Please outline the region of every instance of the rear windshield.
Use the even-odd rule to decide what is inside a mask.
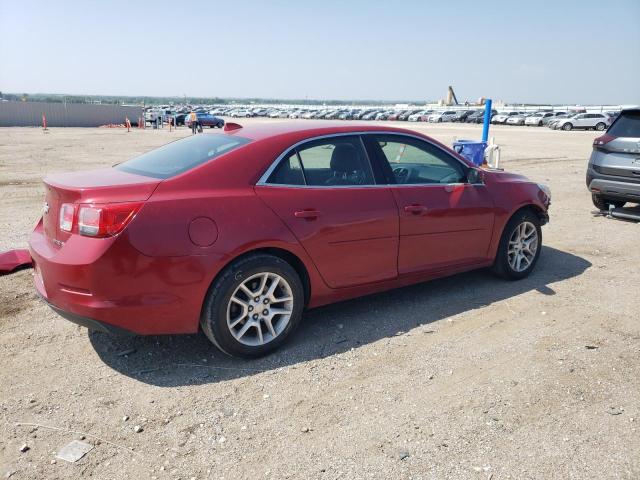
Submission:
[[[116,169],[131,173],[162,179],[166,179],[175,176],[202,164],[207,161],[229,152],[249,142],[246,138],[239,137],[222,134],[202,134],[175,141],[115,166]]]
[[[623,112],[610,127],[607,133],[617,137],[640,137],[640,112]]]

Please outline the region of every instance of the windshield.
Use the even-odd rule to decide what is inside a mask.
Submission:
[[[239,137],[222,134],[202,134],[175,141],[115,166],[116,169],[131,173],[162,179],[170,178],[193,168],[249,142],[246,138]]]

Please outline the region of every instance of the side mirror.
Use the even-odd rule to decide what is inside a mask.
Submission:
[[[467,173],[467,180],[469,184],[480,184],[484,183],[484,176],[481,170],[474,168],[470,168]]]

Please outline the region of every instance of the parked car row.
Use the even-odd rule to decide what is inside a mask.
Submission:
[[[289,119],[316,119],[339,120],[390,121],[426,122],[437,123],[448,122],[471,123],[483,123],[485,113],[484,108],[462,109],[432,109],[418,108],[408,109],[382,108],[357,108],[341,107],[319,108],[228,106],[209,106],[191,107],[187,106],[174,109],[161,107],[148,110],[145,114],[148,122],[152,118],[159,118],[166,122],[172,117],[175,125],[184,125],[187,114],[193,111],[202,116],[210,115],[217,119],[209,123],[220,126],[219,117],[245,118],[258,117]],[[591,113],[583,111],[561,111],[543,110],[534,112],[518,111],[501,111],[491,110],[491,124],[548,127],[554,129],[568,130],[577,129],[593,129],[602,131],[609,127],[620,112],[611,112]]]
[[[563,130],[568,131],[574,129],[593,129],[599,131],[603,131],[610,126],[615,118],[615,116],[604,113],[580,113],[575,115],[557,118],[548,122],[548,127],[555,130]]]
[[[362,120],[426,122],[438,123],[443,122],[455,122],[482,123],[484,116],[484,109],[452,110],[440,110],[416,108],[399,110],[395,109],[369,108],[333,108],[315,109],[293,108],[243,108],[219,107],[211,110],[211,114],[234,117],[263,117],[274,118],[305,119],[352,120]],[[492,109],[492,114],[498,113]]]
[[[511,111],[509,112],[502,112],[492,116],[491,121],[492,124],[535,126],[546,126],[552,129],[558,129],[567,131],[574,129],[591,129],[602,131],[612,124],[613,121],[620,112],[606,112],[598,113],[576,112],[543,111],[533,112]]]

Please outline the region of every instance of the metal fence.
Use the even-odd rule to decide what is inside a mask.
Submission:
[[[0,103],[0,127],[27,126],[42,126],[42,114],[46,115],[47,127],[95,127],[107,124],[123,124],[127,116],[133,124],[138,118],[143,116],[143,108],[135,106],[101,105],[89,104],[61,103],[31,102],[7,101]]]

